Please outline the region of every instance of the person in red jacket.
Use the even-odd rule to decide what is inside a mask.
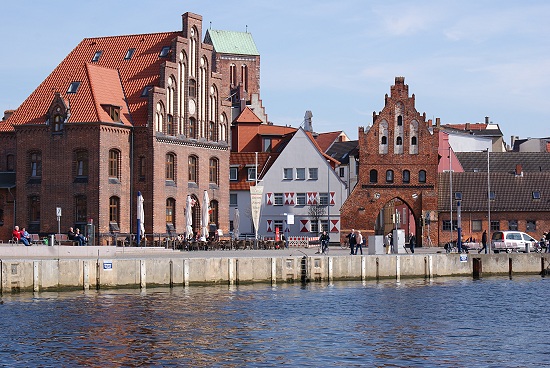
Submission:
[[[20,242],[27,246],[29,245],[28,239],[22,236],[22,232],[19,230],[19,226],[15,226],[13,232],[12,231],[12,236],[18,241],[16,242]]]

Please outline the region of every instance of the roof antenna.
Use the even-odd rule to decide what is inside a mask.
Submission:
[[[247,31],[248,26],[246,24],[245,27],[246,33],[248,33],[248,29]]]
[[[212,28],[212,22],[210,20],[210,31]]]

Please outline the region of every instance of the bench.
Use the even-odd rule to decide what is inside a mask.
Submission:
[[[29,234],[30,236],[30,242],[32,245],[36,245],[43,244],[42,239],[41,240],[38,234]]]
[[[55,234],[55,244],[60,245],[64,245],[73,246],[78,242],[71,240],[69,240],[67,234]]]

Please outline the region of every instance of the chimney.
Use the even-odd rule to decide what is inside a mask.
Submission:
[[[470,123],[468,121],[465,125],[465,130],[469,131],[471,127]]]
[[[523,177],[523,175],[522,166],[520,164],[516,164],[515,176],[518,177]]]
[[[440,126],[440,118],[436,118],[436,127],[439,128]]]
[[[491,123],[489,122],[489,118],[487,115],[485,118],[485,124],[489,125],[487,124]]]
[[[8,117],[11,117],[15,110],[5,110],[4,115],[2,120],[6,120],[10,118]]]
[[[311,111],[307,110],[305,113],[304,120],[304,130],[309,132],[313,132],[312,123],[312,116],[313,116]]]

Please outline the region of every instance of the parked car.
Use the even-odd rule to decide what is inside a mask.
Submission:
[[[537,241],[532,237],[524,232],[514,231],[496,231],[492,233],[491,242],[491,248],[494,253],[505,252],[511,253],[512,252],[527,252],[527,248],[531,252],[535,251],[535,245]]]

